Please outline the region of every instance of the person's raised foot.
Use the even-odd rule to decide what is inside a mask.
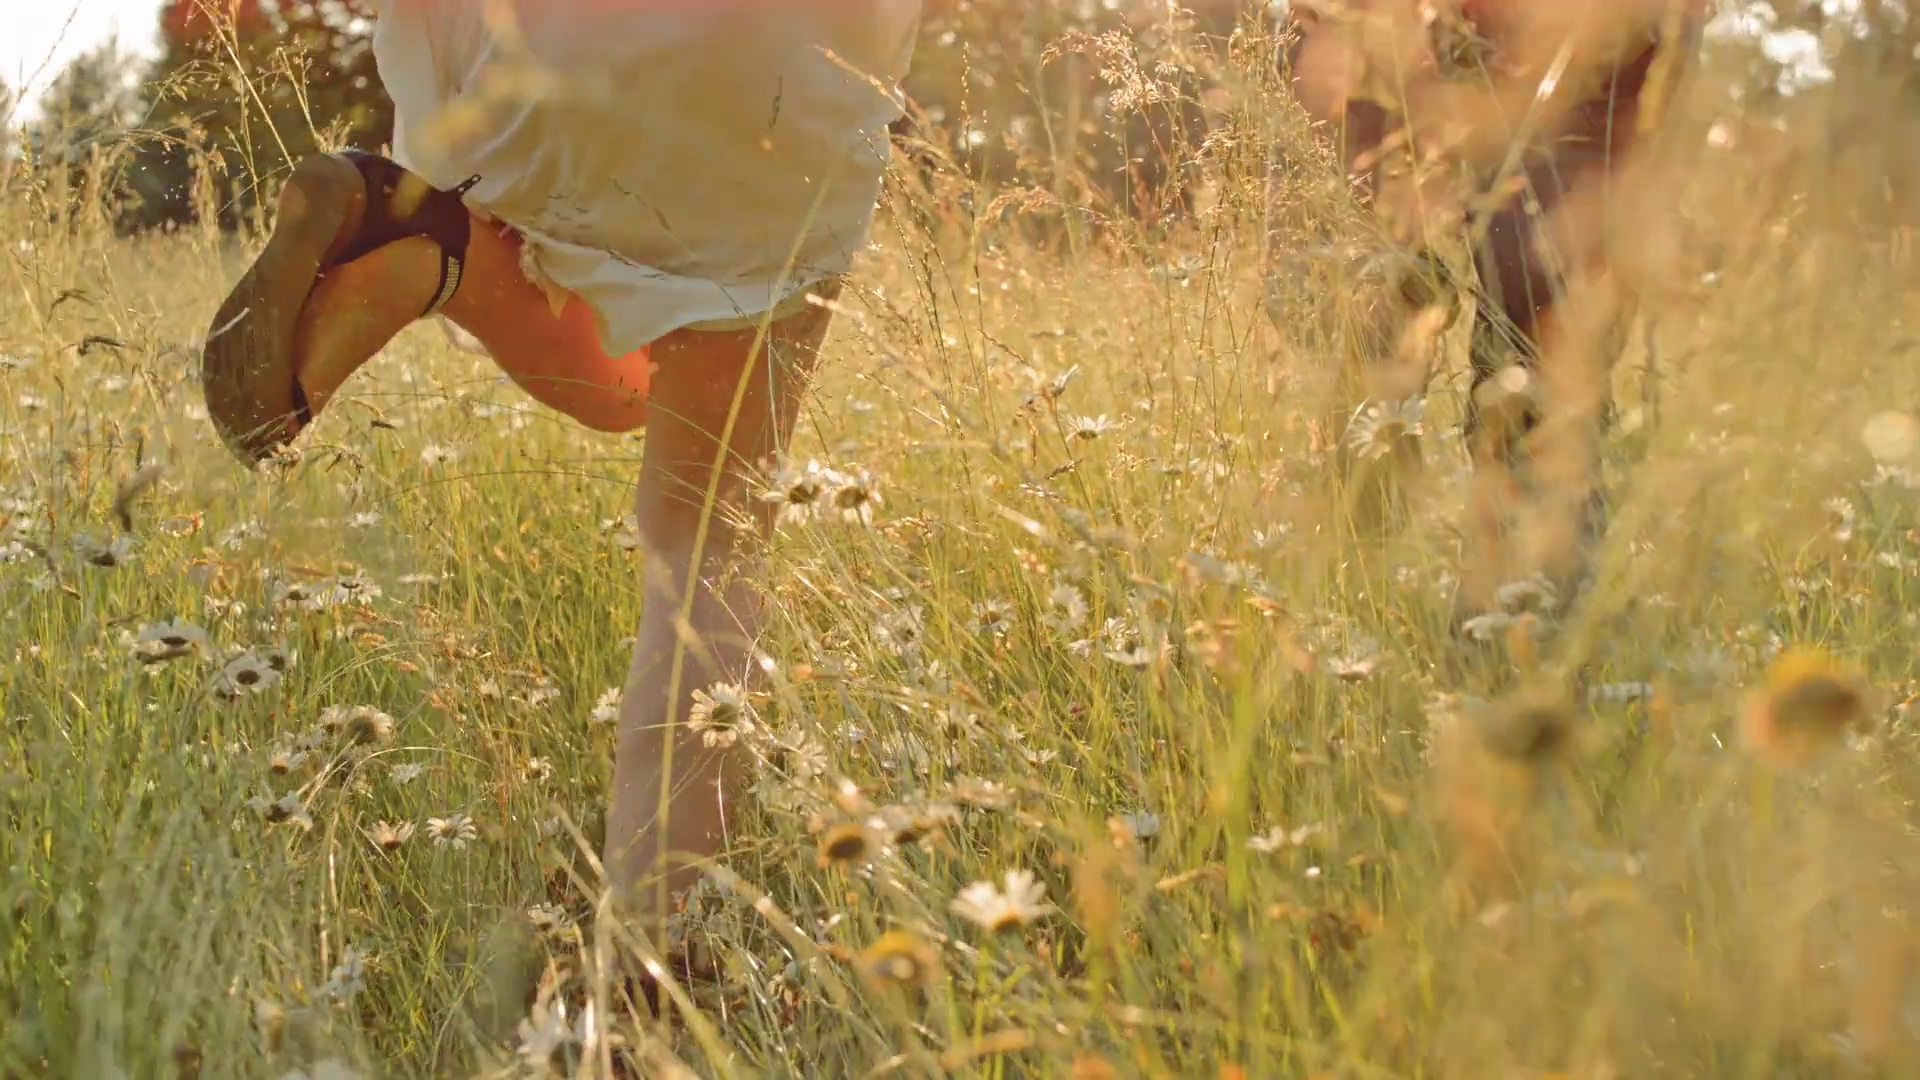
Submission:
[[[221,304],[207,332],[202,359],[202,381],[208,413],[229,449],[244,462],[255,463],[291,440],[311,417],[295,373],[295,346],[300,313],[329,257],[356,228],[353,220],[364,211],[365,187],[360,171],[347,159],[333,155],[316,155],[299,162],[283,189],[274,229],[263,249]]]

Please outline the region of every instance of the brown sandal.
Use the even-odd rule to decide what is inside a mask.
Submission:
[[[229,448],[246,462],[257,462],[291,440],[314,419],[310,402],[296,374],[287,375],[288,408],[275,410],[269,401],[283,392],[258,382],[262,358],[287,349],[299,311],[328,270],[352,262],[399,240],[420,236],[433,240],[441,252],[440,281],[421,318],[437,313],[458,292],[471,234],[471,217],[463,196],[480,179],[476,176],[452,190],[435,189],[387,157],[348,150],[338,155],[357,168],[366,195],[361,222],[342,251],[330,258],[313,255],[334,245],[345,213],[317,215],[286,230],[277,228],[258,258],[221,305],[203,353],[203,384],[211,414]],[[292,283],[305,273],[312,273],[303,290]]]

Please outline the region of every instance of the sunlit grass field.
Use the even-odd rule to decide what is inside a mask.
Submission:
[[[1501,616],[1456,633],[1464,362],[1452,331],[1424,416],[1426,467],[1406,522],[1383,536],[1354,532],[1322,496],[1332,445],[1324,283],[1262,280],[1260,223],[1244,169],[1187,223],[1156,233],[1122,227],[1049,244],[941,188],[898,183],[836,322],[791,460],[859,479],[860,509],[795,506],[769,544],[776,618],[738,735],[755,764],[728,855],[673,922],[672,1010],[659,1022],[620,991],[642,945],[591,908],[616,702],[642,597],[628,505],[642,438],[593,435],[538,407],[430,324],[413,327],[347,388],[284,466],[248,474],[221,451],[200,402],[196,338],[251,243],[206,232],[116,239],[89,219],[54,225],[35,177],[15,174],[0,209],[0,902],[0,1076],[95,1077],[600,1076],[611,1061],[637,1076],[1658,1077],[1912,1076],[1919,1065],[1915,696],[1920,689],[1920,363],[1898,253],[1821,229],[1811,215],[1766,217],[1737,157],[1691,176],[1702,228],[1745,243],[1623,362],[1608,467],[1614,521],[1579,603],[1518,581]]]

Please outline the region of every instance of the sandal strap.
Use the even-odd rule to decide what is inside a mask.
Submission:
[[[365,181],[367,202],[360,226],[342,253],[333,262],[334,266],[350,263],[384,246],[418,235],[433,240],[447,256],[464,260],[471,235],[471,217],[463,198],[480,179],[477,175],[451,190],[431,188],[423,178],[386,157],[348,149],[341,155],[357,167]]]
[[[310,425],[314,419],[309,399],[297,375],[292,380],[293,417],[296,423],[296,431]]]
[[[463,198],[482,178],[476,174],[453,189],[433,189],[423,178],[384,156],[351,149],[340,152],[362,175],[366,192],[366,207],[359,227],[343,251],[321,269],[348,264],[392,243],[420,235],[434,241],[441,254],[438,286],[420,318],[436,315],[454,296],[462,282],[471,232],[471,217]],[[313,418],[308,398],[297,377],[291,382],[296,430],[310,424]]]

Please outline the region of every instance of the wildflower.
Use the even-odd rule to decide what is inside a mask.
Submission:
[[[247,800],[247,806],[263,817],[270,824],[286,823],[298,825],[304,830],[311,830],[313,823],[304,803],[297,792],[291,792],[272,801],[262,796],[255,796]]]
[[[240,653],[229,659],[215,677],[211,691],[217,696],[229,700],[237,699],[243,696],[265,692],[278,682],[282,675],[255,652],[248,651]]]
[[[426,823],[428,836],[436,846],[461,849],[478,839],[478,830],[471,818],[466,813],[456,812],[444,818],[429,818]]]
[[[526,908],[526,915],[535,928],[544,933],[553,934],[563,933],[574,925],[572,917],[563,909],[557,905],[549,902],[540,902]]]
[[[1085,441],[1092,441],[1118,429],[1119,425],[1104,414],[1096,416],[1075,416],[1067,420],[1067,436],[1070,440]]]
[[[1159,815],[1150,811],[1141,810],[1122,814],[1113,819],[1112,824],[1129,839],[1137,841],[1149,840],[1157,836],[1161,829],[1162,822]]]
[[[1130,638],[1127,647],[1106,649],[1103,654],[1108,660],[1126,667],[1138,670],[1151,666],[1160,651],[1152,647],[1141,637]]]
[[[531,708],[539,708],[561,696],[558,688],[550,679],[540,678],[517,699],[524,705]]]
[[[1763,688],[1750,696],[1742,715],[1742,735],[1751,752],[1778,766],[1793,767],[1805,764],[1849,734],[1866,728],[1869,722],[1867,690],[1857,673],[1844,669],[1820,652],[1793,649],[1780,655],[1769,667]]]
[[[363,575],[350,574],[336,577],[322,583],[328,588],[326,596],[329,601],[328,606],[335,606],[352,602],[364,604],[382,596],[383,592],[378,584]]]
[[[528,759],[523,766],[523,776],[528,780],[534,782],[543,782],[552,778],[554,770],[551,760],[536,756]]]
[[[564,1001],[542,1001],[534,1002],[527,1016],[519,1021],[517,1031],[520,1042],[516,1052],[526,1064],[535,1068],[545,1075],[555,1055],[582,1040],[581,1031],[569,1021]]]
[[[1054,376],[1044,387],[1044,391],[1050,399],[1057,401],[1066,391],[1071,384],[1080,374],[1081,369],[1079,364],[1074,364]]]
[[[1597,702],[1612,704],[1622,704],[1650,699],[1654,693],[1653,684],[1642,682],[1620,682],[1603,684],[1593,687],[1589,693],[1590,699]]]
[[[823,469],[817,461],[810,460],[802,467],[785,462],[768,477],[766,487],[760,494],[761,501],[776,506],[775,527],[791,524],[804,524],[815,514],[830,492],[839,486],[842,478],[831,470]]]
[[[144,625],[140,629],[133,646],[134,656],[144,664],[154,664],[194,654],[205,647],[208,640],[206,632],[193,624],[178,620],[169,620],[164,622]]]
[[[629,515],[616,524],[611,531],[611,538],[615,547],[622,551],[630,552],[642,550],[646,544],[645,536],[637,516]]]
[[[1325,826],[1318,824],[1309,824],[1290,831],[1280,826],[1274,826],[1264,833],[1250,838],[1246,844],[1249,849],[1262,854],[1272,854],[1290,847],[1301,847],[1325,830]]]
[[[596,701],[589,715],[589,723],[597,725],[612,724],[616,722],[620,714],[623,697],[623,690],[617,687],[604,691]]]
[[[871,525],[875,509],[882,503],[876,480],[865,470],[858,469],[848,474],[836,474],[837,482],[829,496],[829,504],[844,522],[865,525]]]
[[[231,551],[237,551],[249,541],[263,537],[266,531],[257,521],[249,520],[234,525],[223,531],[217,541],[221,548]]]
[[[894,656],[905,657],[918,653],[924,633],[924,621],[921,607],[914,605],[888,611],[877,620],[873,629],[874,638]]]
[[[1083,593],[1078,587],[1066,582],[1060,582],[1055,584],[1048,597],[1048,611],[1044,619],[1045,625],[1054,632],[1064,635],[1073,633],[1086,624],[1090,613],[1089,605]]]
[[[1461,623],[1460,630],[1474,640],[1484,642],[1500,640],[1516,628],[1535,621],[1503,612],[1489,612],[1468,619]]]
[[[932,980],[938,969],[939,958],[936,950],[927,942],[907,930],[894,930],[883,935],[856,955],[854,965],[859,974],[871,984],[882,986],[910,987],[923,986]]]
[[[1351,682],[1366,681],[1376,675],[1385,662],[1385,655],[1377,651],[1361,650],[1343,656],[1328,659],[1325,663],[1327,673],[1342,681]]]
[[[404,845],[415,834],[416,828],[413,822],[390,823],[384,819],[376,822],[367,837],[381,851],[392,852]]]
[[[958,820],[959,812],[953,805],[942,803],[931,803],[918,807],[889,806],[882,808],[875,821],[878,827],[886,831],[890,842],[897,847],[913,845],[943,830]]]
[[[365,745],[385,743],[391,740],[395,726],[394,720],[389,714],[370,706],[362,705],[344,709],[334,706],[326,707],[317,723],[326,731],[337,734],[353,745]]]
[[[995,599],[988,599],[974,605],[973,610],[976,631],[980,636],[993,638],[1004,637],[1012,627],[1013,608],[1005,602]]]
[[[103,568],[113,568],[124,564],[131,558],[134,545],[133,538],[122,533],[104,541],[90,535],[85,535],[75,538],[74,545],[76,553],[82,561],[90,565]]]
[[[368,956],[356,947],[348,946],[343,952],[339,961],[332,970],[327,981],[319,990],[319,996],[345,1003],[365,987]]]
[[[1256,550],[1266,551],[1277,547],[1287,539],[1291,532],[1291,526],[1283,524],[1269,529],[1254,529],[1250,535],[1250,542]]]
[[[1546,614],[1555,610],[1558,605],[1557,592],[1552,584],[1543,576],[1536,575],[1530,578],[1501,585],[1495,592],[1495,603],[1501,611],[1511,614],[1530,612]]]
[[[866,861],[872,856],[874,845],[868,829],[862,823],[844,822],[829,827],[822,832],[817,848],[817,861],[822,868],[833,865],[861,863]]]
[[[1029,870],[1011,870],[1004,875],[1005,890],[989,881],[978,881],[965,888],[950,906],[953,913],[974,923],[991,932],[999,932],[1026,925],[1046,916],[1055,909],[1044,901],[1046,889]]]
[[[1367,406],[1354,417],[1346,433],[1347,446],[1363,460],[1378,460],[1396,452],[1407,442],[1424,434],[1424,415],[1426,404],[1423,398],[1411,397],[1399,402],[1376,403]]]
[[[406,785],[411,783],[424,773],[425,766],[415,763],[395,764],[390,770],[390,774],[395,783],[402,785]]]
[[[981,809],[1003,809],[1013,802],[1013,793],[1007,786],[995,781],[970,777],[962,777],[953,781],[948,787],[948,794],[955,802]]]
[[[688,730],[701,735],[703,744],[710,748],[724,748],[733,746],[742,734],[750,732],[754,726],[753,708],[745,693],[735,684],[717,683],[707,689],[695,691],[687,722]]]
[[[784,733],[769,740],[759,754],[772,772],[792,782],[803,783],[819,778],[827,772],[827,752],[819,741],[804,733]]]
[[[286,775],[302,769],[311,758],[307,751],[298,749],[282,748],[275,750],[269,759],[268,766],[270,772],[275,775]]]

